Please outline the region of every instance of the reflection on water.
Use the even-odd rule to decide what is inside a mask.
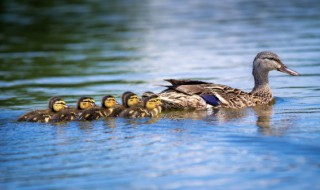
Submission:
[[[141,2],[122,0],[101,1],[95,0],[67,1],[33,1],[3,0],[0,4],[0,106],[1,110],[0,119],[0,189],[81,189],[106,187],[116,189],[319,189],[319,117],[319,92],[320,66],[319,61],[320,39],[320,3],[316,0],[253,1],[249,0],[204,1],[189,1],[153,0]],[[110,93],[119,98],[124,91],[131,90],[139,94],[145,91],[159,92],[163,90],[164,79],[171,78],[204,80],[250,91],[253,85],[251,66],[256,53],[264,50],[276,51],[286,65],[303,75],[295,78],[275,72],[270,73],[270,84],[276,100],[275,104],[237,110],[224,109],[195,112],[166,112],[156,118],[133,119],[115,118],[91,122],[72,122],[55,124],[27,123],[16,123],[16,118],[27,111],[44,107],[51,96],[61,96],[72,106],[80,96],[91,96],[97,100]]]
[[[283,135],[290,125],[291,125],[289,121],[286,121],[287,124],[283,126],[279,126],[274,122],[272,120],[273,111],[273,107],[275,103],[275,98],[274,101],[267,105],[261,105],[250,108],[246,108],[238,110],[221,108],[222,109],[216,109],[204,111],[174,111],[162,113],[161,116],[162,118],[179,119],[183,120],[186,119],[200,120],[207,121],[211,123],[219,124],[225,124],[229,122],[241,122],[241,120],[247,117],[252,115],[254,113],[256,116],[256,125],[260,133],[264,135],[273,135],[277,136],[279,135]]]

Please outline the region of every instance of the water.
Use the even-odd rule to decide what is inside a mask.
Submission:
[[[291,189],[320,189],[320,160],[319,96],[320,60],[320,3],[315,0],[256,1],[242,0],[208,1],[98,1],[45,1],[29,3],[22,1],[8,0],[1,3],[0,62],[0,106],[1,110],[0,119],[0,189],[106,189]],[[64,97],[70,105],[74,105],[78,96],[89,95],[99,100],[104,94],[112,94],[119,98],[123,91],[131,90],[139,94],[147,90],[160,92],[165,78],[185,78],[203,80],[227,85],[250,91],[253,85],[251,66],[256,53],[265,50],[275,51],[288,66],[302,74],[298,78],[275,72],[270,73],[270,83],[277,102],[273,105],[239,110],[221,110],[213,112],[176,112],[163,114],[160,118],[131,120],[120,118],[89,122],[72,122],[63,124],[19,123],[15,122],[18,116],[30,110],[46,107],[48,98],[56,95]]]

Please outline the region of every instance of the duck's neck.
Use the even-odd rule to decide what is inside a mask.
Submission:
[[[272,96],[272,92],[270,87],[269,84],[269,75],[268,77],[269,72],[268,71],[262,72],[258,72],[255,70],[253,70],[253,74],[255,83],[254,87],[251,93],[258,96],[264,96],[269,95],[267,96]]]

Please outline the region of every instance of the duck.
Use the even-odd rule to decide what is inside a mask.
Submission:
[[[134,93],[130,91],[127,91],[123,93],[121,97],[122,104],[116,104],[114,107],[113,112],[108,116],[113,117],[118,117],[121,112],[130,107],[137,105],[141,105],[141,101],[137,95],[137,94]]]
[[[107,95],[103,97],[101,103],[101,107],[95,107],[84,110],[79,118],[79,120],[88,120],[86,121],[96,120],[103,117],[108,117],[112,113],[117,102],[116,101],[115,97],[111,95]]]
[[[234,88],[224,85],[201,81],[195,80],[166,79],[166,81],[172,84],[164,87],[168,88],[158,94],[162,103],[162,108],[166,110],[204,110],[210,108],[223,108],[238,109],[260,105],[268,104],[269,102],[273,101],[273,95],[269,83],[269,72],[274,70],[294,76],[299,76],[299,73],[289,68],[281,61],[279,56],[276,53],[268,51],[263,51],[258,53],[254,59],[252,72],[254,79],[254,86],[251,92],[246,92],[236,88]]]
[[[161,106],[161,101],[158,95],[154,94],[150,95],[149,94],[143,99],[143,103],[142,105],[140,104],[130,107],[122,111],[119,115],[120,117],[133,118],[154,117],[155,117],[159,114],[160,114],[162,109]]]
[[[58,113],[64,109],[68,107],[63,99],[55,96],[56,97],[52,97],[49,99],[48,108],[49,109],[41,110],[35,110],[27,113],[19,117],[17,121],[39,122],[48,123],[51,118],[54,114]]]
[[[72,107],[65,109],[58,113],[52,116],[50,121],[54,123],[57,122],[71,121],[78,120],[84,110],[91,108],[96,106],[95,101],[92,97],[82,97],[78,99],[76,108]]]
[[[160,98],[156,93],[149,91],[147,91],[143,93],[142,96],[142,100],[146,100],[145,99],[150,97],[153,96],[155,98],[157,106],[153,109],[150,109],[149,111],[151,115],[151,117],[155,117],[156,116],[162,112],[162,103]]]

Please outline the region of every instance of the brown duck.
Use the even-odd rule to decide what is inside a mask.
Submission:
[[[69,108],[65,109],[58,113],[52,116],[50,122],[58,122],[69,121],[78,120],[78,119],[84,110],[91,108],[95,106],[96,106],[95,101],[92,97],[80,97],[77,103],[77,108]]]
[[[160,112],[161,114],[161,102],[159,96],[155,94],[151,95],[149,95],[143,99],[143,105],[141,105],[141,104],[130,107],[122,111],[119,115],[120,117],[133,118],[153,117],[157,116]]]
[[[251,92],[245,92],[238,89],[223,85],[200,81],[188,80],[179,80],[171,79],[165,80],[172,84],[171,86],[167,86],[168,88],[159,94],[161,100],[163,104],[162,107],[169,110],[173,109],[182,110],[186,110],[190,109],[197,110],[202,110],[211,107],[217,108],[222,107],[227,108],[238,109],[251,106],[267,104],[273,100],[273,97],[271,89],[269,85],[269,77],[268,75],[270,71],[275,70],[294,76],[298,76],[300,74],[290,69],[282,63],[278,55],[272,52],[266,51],[257,54],[253,62],[253,74],[255,83]]]
[[[134,106],[138,104],[141,104],[141,101],[138,96],[134,93],[130,91],[127,91],[123,93],[121,98],[122,100],[122,105],[118,104],[115,105],[113,111],[109,116],[113,117],[117,117],[122,111],[130,107]]]
[[[105,117],[107,117],[112,114],[115,104],[116,106],[116,101],[114,97],[114,96],[109,95],[102,97],[101,107],[95,107],[84,110],[79,118],[79,120],[88,120],[86,121],[96,120]]]
[[[53,97],[49,99],[48,109],[42,110],[35,110],[27,113],[19,117],[17,121],[21,121],[38,122],[49,122],[54,114],[56,114],[66,108],[67,108],[66,103],[64,100],[59,97]]]

